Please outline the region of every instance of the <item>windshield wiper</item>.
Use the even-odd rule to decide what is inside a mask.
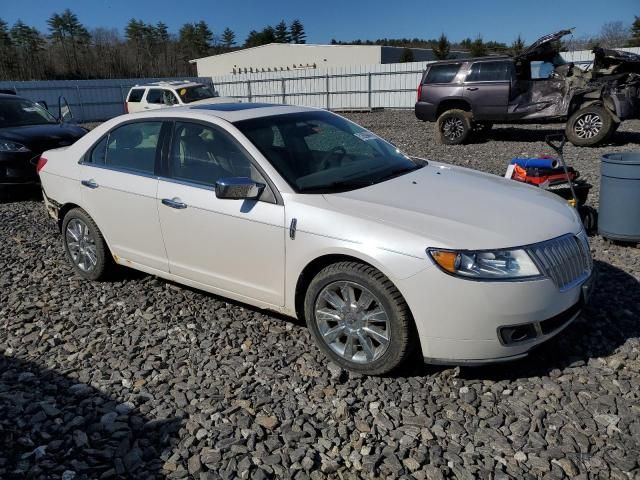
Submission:
[[[388,172],[384,175],[376,179],[373,183],[379,183],[402,175],[416,170],[421,168],[425,165],[415,165],[412,167],[405,167],[394,169]]]

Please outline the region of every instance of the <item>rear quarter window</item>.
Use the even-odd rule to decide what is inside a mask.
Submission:
[[[488,61],[484,62],[478,62],[473,64],[466,79],[467,82],[484,81],[505,81],[510,80],[512,76],[513,66],[512,62],[498,61]]]
[[[424,82],[425,84],[436,83],[449,83],[453,81],[460,68],[462,64],[460,63],[454,63],[452,64],[448,64],[434,65],[430,67],[425,77]]]
[[[144,94],[144,89],[132,89],[129,94],[128,101],[129,102],[139,102],[141,101]]]

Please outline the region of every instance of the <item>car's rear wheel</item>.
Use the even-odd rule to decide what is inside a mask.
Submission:
[[[462,110],[454,109],[446,111],[440,115],[436,123],[438,137],[439,141],[444,144],[453,145],[464,143],[469,137],[472,130],[471,123],[471,113]]]
[[[102,234],[93,220],[85,211],[79,208],[73,208],[65,215],[62,225],[63,246],[67,257],[75,272],[84,278],[90,280],[97,280],[103,278],[107,273],[112,263],[108,248]]]
[[[402,296],[389,279],[373,267],[358,262],[342,262],[326,266],[311,282],[305,296],[305,315],[308,326],[316,342],[326,355],[343,368],[356,372],[374,375],[384,374],[398,367],[412,352],[417,342],[413,320],[408,307]]]
[[[612,130],[614,122],[612,117],[604,107],[596,105],[592,105],[578,110],[568,120],[566,126],[566,133],[567,137],[571,143],[577,146],[595,146],[602,142],[608,138]]]

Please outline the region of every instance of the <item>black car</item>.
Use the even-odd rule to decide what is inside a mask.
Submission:
[[[51,149],[70,145],[86,134],[87,130],[79,126],[66,123],[72,116],[66,101],[61,96],[58,108],[59,115],[57,119],[43,106],[30,100],[16,95],[0,93],[0,191],[13,186],[25,187],[29,185],[39,185],[39,179],[36,169],[37,162],[42,152]]]

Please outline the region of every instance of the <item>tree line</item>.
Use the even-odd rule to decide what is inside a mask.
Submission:
[[[516,55],[522,52],[527,45],[521,35],[517,36],[511,44],[493,41],[485,41],[480,34],[474,39],[466,38],[458,42],[451,42],[444,33],[437,39],[405,38],[382,38],[374,40],[366,40],[340,41],[332,38],[331,44],[338,45],[380,45],[400,47],[406,48],[400,57],[402,62],[413,62],[413,54],[410,49],[415,48],[431,49],[437,59],[446,59],[451,57],[452,50],[458,50],[467,52],[474,57],[484,56],[494,54],[505,54]],[[622,21],[608,22],[603,25],[598,35],[587,35],[565,38],[559,46],[562,51],[579,50],[589,50],[596,47],[613,48],[618,48],[640,46],[640,17],[636,15],[633,23],[629,26]]]
[[[296,18],[289,25],[283,20],[275,26],[268,25],[261,30],[251,30],[243,44],[238,44],[235,33],[227,27],[219,35],[214,33],[205,21],[184,24],[176,34],[170,32],[167,25],[162,22],[154,24],[132,18],[127,24],[122,35],[117,29],[100,27],[90,30],[80,22],[76,14],[67,9],[62,12],[51,15],[47,21],[47,32],[43,32],[18,20],[11,26],[0,17],[0,80],[17,80],[90,79],[189,76],[196,74],[195,67],[188,63],[191,59],[228,52],[240,48],[251,47],[274,42],[287,43],[306,43],[306,34],[302,22]]]

